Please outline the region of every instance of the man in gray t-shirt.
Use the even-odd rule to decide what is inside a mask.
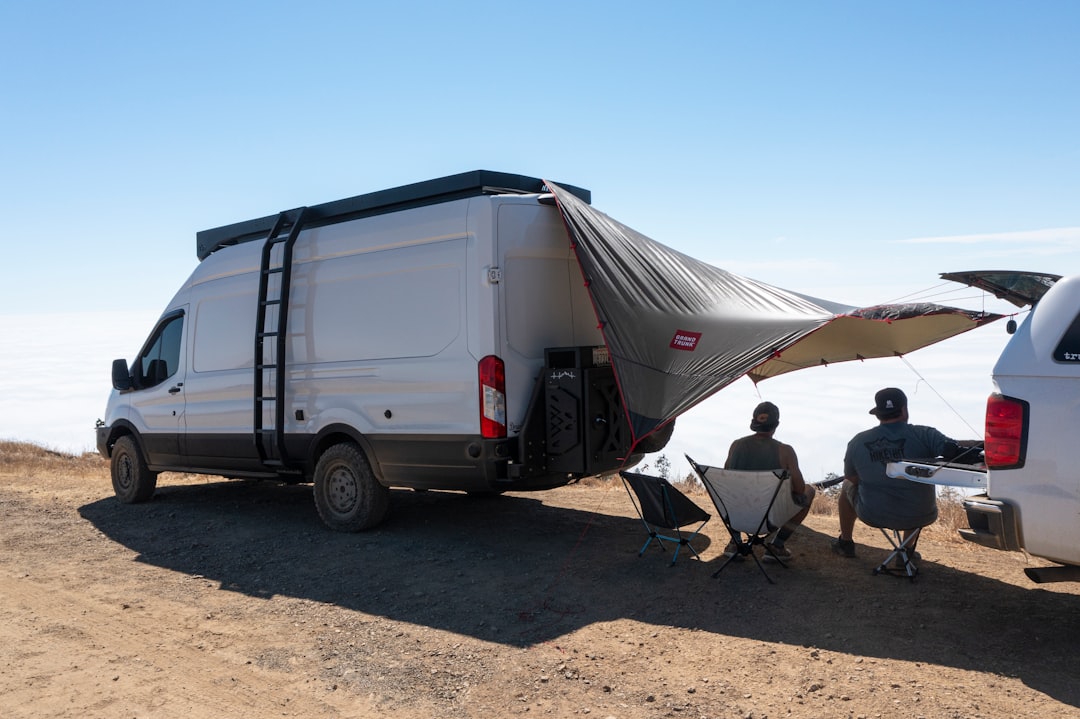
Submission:
[[[880,425],[856,435],[848,444],[844,460],[844,485],[839,499],[840,535],[832,544],[834,551],[844,556],[855,557],[852,535],[856,518],[872,526],[908,530],[912,530],[934,523],[938,515],[935,486],[887,476],[886,464],[903,459],[930,459],[942,456],[949,460],[959,454],[959,444],[932,427],[908,424],[907,396],[898,388],[885,388],[875,394],[875,406],[869,413],[877,416]]]

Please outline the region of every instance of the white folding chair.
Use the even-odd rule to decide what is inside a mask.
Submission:
[[[759,546],[784,568],[788,567],[766,542],[767,536],[801,511],[790,495],[787,470],[746,471],[732,470],[698,464],[687,455],[688,461],[706,488],[735,546],[735,553],[728,557],[712,576],[716,577],[738,556],[751,556],[769,583],[774,583],[754,550]]]

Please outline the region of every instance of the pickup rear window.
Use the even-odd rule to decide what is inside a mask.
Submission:
[[[1069,363],[1080,363],[1080,314],[1078,314],[1062,337],[1053,354],[1053,359],[1058,362]]]

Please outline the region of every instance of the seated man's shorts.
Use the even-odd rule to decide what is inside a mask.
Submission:
[[[804,494],[799,494],[792,491],[792,499],[796,505],[802,508],[810,507],[816,493],[815,488],[811,485],[806,485]]]

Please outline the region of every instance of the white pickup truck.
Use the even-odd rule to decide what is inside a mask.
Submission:
[[[1022,551],[1057,563],[1061,566],[1025,569],[1027,576],[1035,582],[1080,581],[1080,438],[1075,431],[1080,427],[1080,276],[1065,278],[1056,275],[1008,272],[949,273],[941,276],[983,289],[1022,307],[1031,304],[1032,310],[1013,335],[992,370],[994,391],[987,400],[985,432],[985,493],[963,500],[970,527],[959,531],[964,538],[983,546],[1012,551]],[[939,474],[935,483],[981,485],[981,475],[972,468],[934,468],[906,462],[903,470],[911,479],[928,472]]]

